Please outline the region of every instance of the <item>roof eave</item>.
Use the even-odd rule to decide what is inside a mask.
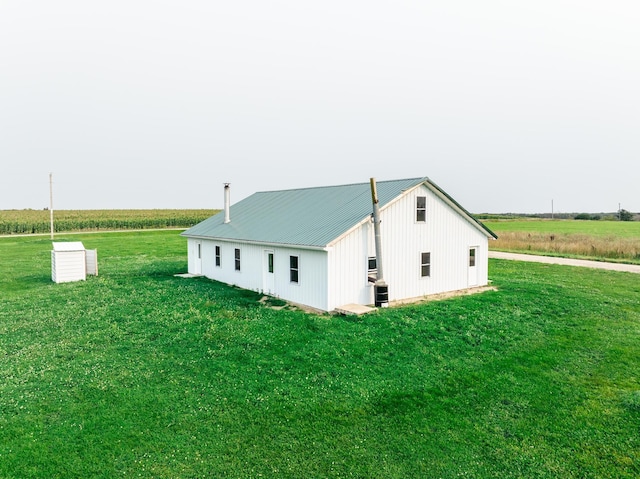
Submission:
[[[281,247],[293,249],[300,249],[320,251],[327,251],[330,249],[328,245],[313,245],[293,244],[287,243],[267,242],[251,240],[232,238],[216,237],[204,235],[186,235],[181,232],[181,236],[193,239],[231,243],[239,243],[263,246],[268,247]]]

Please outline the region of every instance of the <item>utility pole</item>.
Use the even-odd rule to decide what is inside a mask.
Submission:
[[[49,174],[50,197],[50,203],[49,207],[50,215],[50,237],[52,241],[54,238],[54,229],[53,208],[53,186],[52,173]]]
[[[554,201],[552,198],[551,203],[551,218],[553,221],[554,217]]]

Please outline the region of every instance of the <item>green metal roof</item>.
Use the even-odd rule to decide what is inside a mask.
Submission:
[[[372,211],[370,182],[356,184],[262,192],[258,192],[244,199],[230,207],[230,223],[224,224],[224,212],[215,215],[183,232],[182,236],[212,238],[250,242],[316,247],[324,247],[363,220],[370,216]],[[377,182],[377,192],[381,208],[407,190],[428,181],[427,177]]]

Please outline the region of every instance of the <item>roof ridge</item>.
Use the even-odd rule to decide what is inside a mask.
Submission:
[[[311,187],[257,192],[231,206],[231,223],[224,223],[221,215],[215,215],[193,226],[181,234],[188,237],[215,238],[225,241],[243,241],[316,247],[324,247],[371,215],[371,202],[368,182],[341,185]],[[423,184],[477,228],[482,229],[489,235],[494,236],[468,212],[427,177],[386,180],[377,182],[379,199],[381,208],[385,207],[402,196],[406,195]]]
[[[342,187],[360,186],[365,185],[369,185],[369,181],[365,182],[361,182],[344,184],[332,185],[311,186],[307,187],[293,188],[289,188],[273,190],[267,190],[257,191],[254,193],[274,193],[281,192],[304,191],[309,190]],[[401,178],[390,180],[384,180],[376,181],[377,184],[386,183],[396,182],[415,181],[424,181],[428,180],[428,177],[417,177],[413,178]]]

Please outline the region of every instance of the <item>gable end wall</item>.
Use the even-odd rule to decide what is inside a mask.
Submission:
[[[381,210],[381,231],[385,280],[389,286],[389,297],[391,301],[418,297],[450,291],[465,289],[470,286],[469,278],[468,257],[470,247],[477,247],[476,267],[477,285],[487,285],[488,237],[424,185],[411,190]],[[368,256],[375,256],[375,248],[373,226],[369,220],[336,243],[330,253],[329,268],[331,272],[329,297],[331,309],[348,303],[373,304],[373,287],[366,279]],[[416,196],[426,196],[426,222],[418,224],[415,220]],[[422,252],[431,252],[431,276],[423,279],[420,274],[420,260]]]

